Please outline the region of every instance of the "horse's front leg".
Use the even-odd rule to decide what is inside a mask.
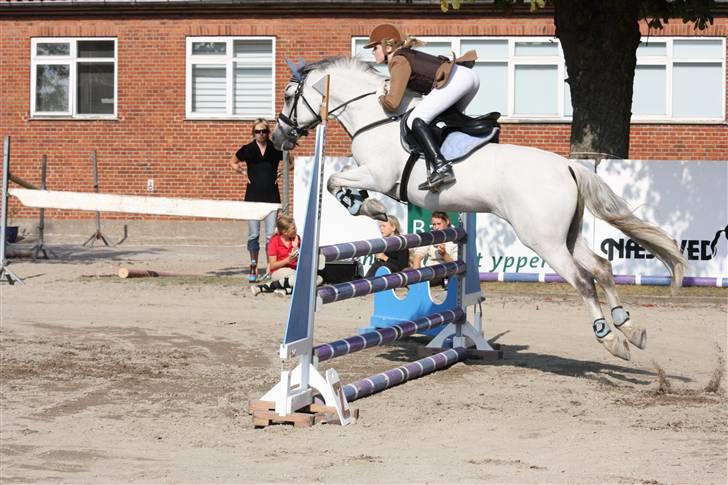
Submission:
[[[362,166],[358,166],[339,173],[334,174],[330,176],[327,182],[327,190],[353,215],[364,215],[377,220],[387,221],[386,207],[379,201],[369,197],[367,190],[379,191],[376,181],[369,171],[368,167]]]

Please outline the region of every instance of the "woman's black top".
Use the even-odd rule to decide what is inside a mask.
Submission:
[[[387,261],[376,259],[370,268],[366,275],[366,277],[374,276],[376,271],[379,267],[386,266],[392,273],[401,271],[409,266],[409,249],[403,249],[400,250],[383,253],[388,257]]]
[[[247,173],[249,181],[245,195],[245,201],[281,203],[278,187],[276,182],[279,163],[282,159],[282,152],[276,149],[270,141],[267,142],[267,147],[263,156],[260,149],[255,141],[241,147],[236,153],[236,157],[239,161],[247,163]]]

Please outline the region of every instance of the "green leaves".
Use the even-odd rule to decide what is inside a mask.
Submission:
[[[633,0],[639,2],[640,18],[646,21],[650,29],[660,29],[672,19],[682,19],[684,23],[693,23],[696,30],[704,30],[715,22],[710,10],[715,6],[715,0]],[[454,10],[459,10],[464,3],[474,3],[478,0],[440,0],[440,7],[443,12],[447,12],[451,6]],[[530,0],[530,11],[534,12],[545,7],[549,3],[554,4],[559,0]],[[523,0],[495,0],[495,5],[506,9]],[[413,0],[398,0],[410,4]],[[600,1],[606,2],[610,0],[587,0],[596,2]]]
[[[530,10],[531,12],[535,12],[538,8],[544,8],[546,4],[546,0],[531,0],[530,4]]]

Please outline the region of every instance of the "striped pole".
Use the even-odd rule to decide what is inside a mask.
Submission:
[[[412,284],[450,276],[465,273],[467,265],[461,260],[421,268],[408,270],[381,276],[366,278],[338,284],[321,286],[318,290],[318,295],[325,304],[396,288],[406,287]]]
[[[447,323],[461,322],[465,320],[465,313],[462,308],[455,308],[412,320],[406,320],[392,326],[365,333],[360,335],[342,339],[314,347],[314,353],[318,358],[320,363],[337,357],[393,342],[407,336],[425,331]]]
[[[447,367],[457,362],[465,360],[467,351],[462,346],[441,352],[370,377],[344,386],[344,392],[348,402],[362,398],[408,381]]]
[[[465,239],[467,235],[465,230],[460,227],[415,234],[410,234],[344,243],[320,247],[320,252],[325,258],[326,262],[331,262],[379,253],[449,242],[455,242]]]

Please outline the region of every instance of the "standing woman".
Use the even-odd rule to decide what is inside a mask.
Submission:
[[[240,148],[230,162],[231,168],[240,174],[244,173],[242,165],[247,163],[247,170],[248,182],[245,194],[245,201],[256,202],[281,203],[280,195],[277,183],[279,165],[282,158],[282,152],[274,147],[269,138],[270,129],[266,120],[261,118],[254,120],[252,132],[254,140]],[[250,254],[250,269],[249,282],[257,282],[257,266],[260,247],[260,221],[248,221],[248,233],[247,248]],[[264,220],[266,248],[276,230],[276,212],[272,212]]]
[[[429,124],[440,114],[454,105],[459,111],[463,111],[477,94],[480,82],[478,75],[471,69],[478,56],[474,50],[469,51],[459,58],[450,60],[442,56],[434,56],[411,49],[423,43],[413,38],[404,36],[393,24],[382,24],[375,27],[371,33],[366,48],[372,48],[376,62],[387,64],[390,75],[389,90],[379,97],[380,103],[386,111],[394,111],[399,108],[407,88],[424,95],[423,99],[412,111],[407,119],[407,125],[420,147],[431,170],[426,181],[418,186],[419,190],[437,191],[444,185],[455,181],[451,165],[441,154],[440,145],[430,130]]]

